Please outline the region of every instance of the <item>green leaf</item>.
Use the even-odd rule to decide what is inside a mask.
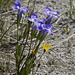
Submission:
[[[37,54],[39,46],[40,46],[41,42],[37,45],[37,46],[34,53]]]
[[[67,24],[66,27],[66,31],[68,31],[69,26]]]
[[[70,7],[72,11],[72,1],[70,0]]]
[[[27,35],[28,29],[29,28],[26,28],[23,34],[23,39],[25,39]]]

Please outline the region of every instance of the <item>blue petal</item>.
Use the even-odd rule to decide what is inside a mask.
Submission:
[[[46,24],[46,28],[48,28],[53,27],[51,24]]]
[[[58,16],[52,15],[54,18],[60,18]]]
[[[47,14],[47,11],[41,11],[45,14]]]
[[[15,2],[15,6],[17,6],[21,7],[21,3],[20,0],[16,0]]]
[[[21,8],[23,12],[27,12],[27,10],[31,10],[30,9],[26,7],[23,7]]]
[[[11,6],[13,10],[17,10],[19,8],[16,6]]]
[[[32,22],[34,22],[34,19],[33,18],[29,18],[27,15],[28,20]]]
[[[49,34],[53,34],[53,33],[52,29],[46,29],[46,30]]]
[[[57,14],[61,13],[59,12],[61,11],[57,11]]]
[[[42,25],[43,27],[43,23],[41,22],[35,22],[36,26],[38,27]]]
[[[47,11],[51,11],[51,9],[47,7],[44,9]]]
[[[38,18],[36,14],[34,12],[32,15],[31,13],[31,18]]]
[[[56,12],[52,12],[52,14],[59,14],[61,12],[58,11]]]
[[[47,19],[41,19],[38,21],[43,22],[47,21]]]
[[[40,25],[37,29],[41,31],[43,30],[43,27]]]

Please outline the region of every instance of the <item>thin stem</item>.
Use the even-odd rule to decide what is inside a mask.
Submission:
[[[32,24],[29,24],[28,28],[27,26],[28,30],[26,40],[25,44],[22,50],[22,55],[24,50],[24,49],[26,46],[29,34],[30,29],[30,25]],[[28,22],[30,23],[29,20]]]

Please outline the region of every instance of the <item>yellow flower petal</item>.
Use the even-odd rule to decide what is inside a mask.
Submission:
[[[48,43],[48,46],[45,42],[42,46],[47,52],[51,47]]]

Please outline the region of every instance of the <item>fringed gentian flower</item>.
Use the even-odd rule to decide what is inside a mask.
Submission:
[[[45,10],[47,10],[42,12],[47,15],[47,23],[49,23],[53,17],[56,18],[60,18],[57,16],[56,15],[60,13],[59,11],[53,12],[50,8],[46,7]]]
[[[35,13],[33,13],[32,15],[31,13],[31,17],[30,19],[27,15],[28,20],[32,22],[37,25],[38,25],[39,22],[44,22],[48,20],[46,19],[40,19],[40,21]]]
[[[39,25],[43,22],[48,21],[45,19],[40,19],[40,21],[35,13],[33,13],[32,15],[31,13],[31,17],[30,19],[27,15],[27,17],[29,21],[33,22],[33,30],[36,30]]]
[[[41,32],[42,35],[46,35],[47,33],[52,34],[53,34],[53,32],[51,28],[52,27],[54,27],[50,24],[48,24],[40,23],[40,24],[37,29]]]
[[[34,12],[31,16],[31,18],[27,17],[29,21],[33,22],[33,28],[34,32],[36,29],[40,31],[42,35],[45,34],[49,33],[50,34],[54,33],[53,32],[51,28],[53,26],[50,24],[44,24],[43,22],[47,21],[47,19],[40,19],[40,21],[35,13]]]
[[[18,14],[19,20],[21,17],[23,12],[27,12],[27,10],[31,10],[29,8],[25,7],[21,7],[21,4],[20,0],[16,0],[14,4],[15,4],[15,6],[11,6],[13,10],[17,10],[18,8]]]

